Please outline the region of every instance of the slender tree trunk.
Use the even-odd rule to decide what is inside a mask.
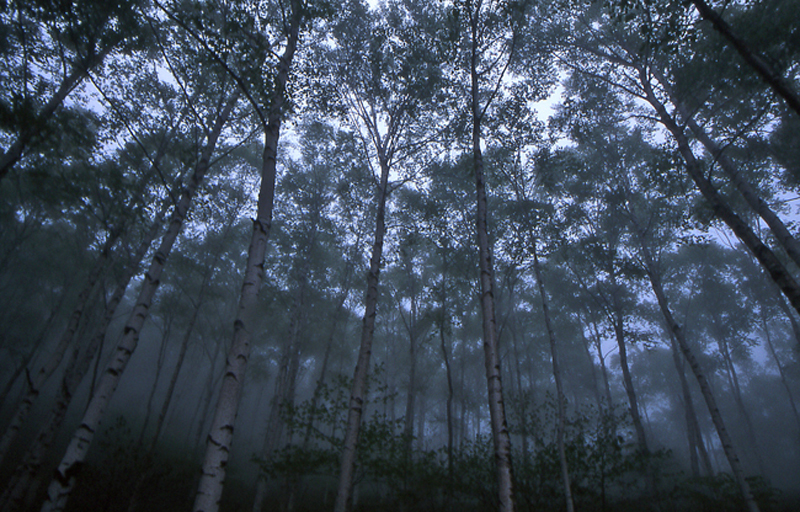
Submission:
[[[144,459],[148,467],[141,472],[134,487],[128,506],[128,512],[134,512],[138,507],[142,489],[153,468],[155,453],[159,439],[166,421],[166,417],[183,364],[200,312],[204,303],[205,295],[222,251],[222,246],[216,253],[211,263],[207,268],[194,306],[193,312],[181,342],[178,355],[156,422],[155,430],[145,454]],[[226,236],[233,224],[233,219],[225,228]]]
[[[439,331],[440,337],[440,345],[445,366],[448,389],[446,403],[447,441],[448,479],[448,496],[452,496],[454,479],[454,462],[453,458],[454,448],[454,433],[453,400],[454,394],[451,365],[447,346],[445,333],[446,317],[446,292],[444,289],[445,278],[443,273],[443,289],[441,297],[442,317]]]
[[[326,344],[322,362],[314,391],[310,404],[309,422],[306,428],[304,435],[303,447],[307,448],[310,442],[313,426],[318,410],[317,408],[322,386],[326,379],[330,355],[338,325],[342,316],[342,312],[344,309],[344,304],[350,292],[350,271],[352,267],[348,266],[346,272],[344,283],[334,314],[332,324]]]
[[[74,347],[63,377],[54,405],[48,418],[38,432],[34,441],[29,447],[14,475],[0,499],[0,509],[9,511],[21,509],[27,496],[34,496],[38,487],[34,483],[34,479],[45,460],[47,453],[63,422],[74,395],[98,353],[106,334],[108,327],[115,317],[117,309],[123,298],[131,280],[138,271],[141,263],[162,225],[165,214],[170,203],[165,201],[145,236],[140,243],[115,290],[106,305],[104,318],[91,340],[80,355],[78,347]]]
[[[666,109],[653,92],[649,77],[644,68],[639,68],[640,79],[648,101],[657,112],[662,123],[675,138],[689,174],[717,217],[723,220],[751,252],[775,282],[796,310],[800,313],[800,286],[776,255],[763,242],[743,220],[730,208],[711,183],[703,174],[701,168],[692,151],[688,139],[683,131],[669,114]]]
[[[404,429],[403,434],[405,438],[405,456],[407,460],[410,460],[412,449],[412,443],[414,432],[414,426],[416,398],[416,392],[417,342],[417,300],[415,287],[413,281],[413,269],[407,267],[406,271],[412,281],[410,298],[411,306],[411,316],[407,328],[409,336],[409,381],[406,400]]]
[[[702,439],[694,408],[691,392],[688,385],[679,348],[670,330],[671,350],[673,358],[673,362],[680,381],[682,394],[682,400],[684,408],[690,459],[690,465],[693,477],[700,478],[700,460],[699,456],[702,444]]]
[[[607,402],[606,406],[609,411],[613,410],[613,402],[610,387],[608,376],[608,372],[602,348],[602,338],[598,329],[597,322],[593,319],[592,324],[594,332],[594,342],[600,363],[602,380],[604,385],[605,397]]]
[[[657,273],[654,261],[646,245],[641,241],[640,247],[650,282],[662,313],[668,326],[672,332],[698,383],[716,429],[724,451],[746,504],[750,512],[759,512],[759,508],[746,480],[742,466],[718,408],[709,383],[687,341],[680,326],[674,319],[661,283],[660,275]]]
[[[366,381],[369,369],[377,309],[379,276],[386,228],[385,223],[385,210],[388,193],[389,164],[384,155],[379,153],[381,173],[379,186],[377,192],[377,208],[375,234],[367,279],[367,288],[364,301],[365,311],[363,318],[360,347],[349,401],[347,427],[343,444],[340,466],[339,480],[334,512],[350,512],[352,505],[352,492],[355,467],[357,446],[363,412],[366,400]]]
[[[727,376],[740,414],[744,421],[751,452],[757,464],[760,473],[765,475],[765,469],[763,461],[761,457],[755,432],[750,416],[744,403],[737,373],[732,359],[727,341],[722,335],[718,335],[716,339],[725,364]],[[721,320],[717,318],[717,323]]]
[[[498,490],[498,503],[500,512],[513,512],[515,507],[511,445],[505,411],[495,309],[495,283],[490,240],[488,229],[488,210],[483,158],[481,146],[481,127],[483,112],[480,101],[480,77],[478,67],[479,58],[478,51],[481,39],[480,14],[481,6],[479,2],[474,11],[469,4],[470,44],[469,66],[470,78],[470,106],[472,121],[472,160],[476,189],[476,231],[479,253],[480,285],[480,299],[483,328],[483,338],[491,429],[495,454],[496,471]]]
[[[298,347],[300,327],[304,305],[304,297],[306,284],[304,280],[298,287],[293,302],[288,336],[280,358],[279,369],[275,384],[275,390],[271,403],[267,423],[267,427],[261,453],[263,459],[268,460],[272,458],[274,451],[280,448],[284,436],[285,418],[286,409],[294,405],[294,393],[298,362],[299,347]],[[257,482],[256,493],[252,508],[252,512],[261,512],[266,499],[267,483],[266,475],[260,474]],[[304,268],[299,274],[306,276],[308,271],[308,257],[306,256]],[[292,442],[290,436],[287,442]]]
[[[172,318],[166,319],[162,335],[162,340],[155,368],[155,375],[148,398],[145,415],[139,437],[136,444],[137,452],[141,450],[149,422],[152,415],[153,406],[164,364],[166,359],[167,347],[171,334]]]
[[[761,312],[762,328],[764,332],[767,347],[777,366],[783,387],[786,391],[788,401],[798,427],[798,432],[800,432],[800,415],[790,387],[787,381],[784,368],[783,368],[775,350],[770,333],[767,321],[766,314],[762,308]]]
[[[198,406],[191,424],[196,426],[194,433],[194,439],[191,445],[195,454],[198,455],[201,448],[202,440],[203,435],[206,431],[205,427],[207,422],[214,392],[218,379],[215,379],[215,375],[222,376],[215,371],[217,362],[224,346],[224,343],[216,343],[214,354],[210,362],[210,367],[204,387],[204,392],[201,396]]]
[[[598,408],[598,411],[602,411],[603,407],[602,398],[599,386],[598,385],[598,381],[596,368],[590,352],[590,342],[587,338],[584,329],[583,317],[579,311],[578,315],[581,343],[591,374],[593,391]]]
[[[800,349],[800,326],[795,318],[795,315],[785,302],[784,298],[779,292],[778,303],[780,308],[790,323],[795,340],[797,344],[797,348]]]
[[[778,95],[784,99],[790,108],[800,115],[800,95],[777,73],[770,67],[766,60],[751,49],[744,40],[740,38],[715,10],[710,7],[704,0],[691,0],[704,20],[712,23],[714,27],[736,50],[745,61]]]
[[[67,294],[62,292],[56,306],[52,308],[39,334],[33,343],[30,349],[12,375],[0,393],[0,403],[6,403],[9,394],[20,375],[26,370],[33,357],[41,348],[64,301]]]
[[[565,430],[566,424],[565,401],[558,358],[555,333],[552,327],[549,311],[548,301],[542,277],[535,240],[532,247],[534,259],[534,269],[542,302],[542,308],[550,345],[553,373],[557,391],[557,445],[564,489],[567,512],[574,512],[574,507],[571,488],[569,472],[565,449]]]
[[[103,374],[80,424],[49,486],[47,500],[43,505],[42,512],[53,512],[63,510],[72,491],[99,424],[131,356],[137,347],[140,331],[149,313],[150,306],[160,282],[160,277],[169,254],[181,230],[193,198],[209,167],[211,158],[220,134],[238,98],[237,92],[232,97],[218,114],[199,161],[189,182],[175,208],[167,230],[145,276],[136,304],[125,326],[123,336],[118,345],[112,358]]]
[[[39,395],[41,388],[49,379],[59,366],[73,342],[76,332],[83,317],[90,297],[96,286],[97,282],[106,266],[111,251],[122,231],[122,224],[119,229],[115,229],[109,234],[97,260],[92,268],[76,301],[76,305],[70,316],[68,323],[53,352],[39,370],[33,375],[28,374],[28,390],[22,401],[17,407],[8,426],[0,440],[0,466],[13,442],[22,427]]]
[[[613,315],[613,319],[614,330],[619,350],[620,364],[623,375],[623,382],[626,393],[628,399],[629,407],[637,437],[637,442],[643,454],[648,454],[649,450],[642,421],[630,371],[627,358],[627,348],[624,335],[623,316],[620,305],[615,300]]]
[[[194,512],[217,512],[221,498],[231,444],[247,365],[250,353],[250,330],[255,319],[258,293],[263,280],[265,255],[272,222],[278,146],[280,131],[286,105],[287,84],[292,63],[297,46],[303,14],[299,0],[292,0],[291,5],[291,17],[288,29],[286,46],[278,65],[268,123],[265,129],[265,140],[261,181],[257,210],[239,302],[232,343],[229,351],[214,418],[208,438],[205,459],[193,508]]]

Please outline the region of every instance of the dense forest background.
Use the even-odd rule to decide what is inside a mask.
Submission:
[[[548,510],[613,511],[797,510],[800,505],[800,246],[796,237],[800,175],[800,2],[778,0],[387,0],[377,3],[317,0],[0,0],[0,510],[218,510]]]

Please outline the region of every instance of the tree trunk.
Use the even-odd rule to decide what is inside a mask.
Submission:
[[[794,337],[798,349],[800,349],[800,326],[795,318],[795,315],[785,302],[784,298],[779,292],[778,303],[780,308],[790,323]]]
[[[601,369],[601,374],[604,386],[605,396],[607,402],[606,406],[609,411],[613,410],[613,403],[608,376],[608,372],[602,348],[602,338],[599,331],[596,320],[592,320],[592,324],[594,332],[594,342],[600,363]]]
[[[647,100],[657,112],[662,123],[675,138],[689,174],[715,214],[726,223],[729,227],[752,253],[785,295],[795,309],[800,313],[800,286],[783,264],[773,252],[734,211],[730,208],[711,183],[703,174],[701,168],[692,151],[687,137],[653,92],[649,77],[644,68],[639,68],[640,79],[646,95]]]
[[[691,0],[704,20],[712,23],[714,27],[736,50],[749,66],[781,97],[786,101],[790,108],[800,115],[800,97],[785,80],[774,71],[768,64],[765,59],[749,48],[745,41],[740,38],[715,10],[710,7],[704,0]]]
[[[325,350],[316,385],[311,400],[309,410],[309,421],[304,434],[303,447],[307,448],[310,442],[314,422],[316,418],[318,402],[322,386],[326,379],[330,355],[337,328],[341,318],[345,302],[350,292],[350,279],[352,266],[348,265],[346,271],[342,292],[337,302],[337,306],[333,315],[333,321],[325,347]]]
[[[279,449],[283,439],[285,422],[284,418],[287,408],[294,405],[294,395],[299,353],[298,341],[304,305],[304,294],[306,283],[301,282],[295,294],[292,306],[288,337],[280,358],[279,369],[275,384],[275,391],[271,403],[267,423],[267,427],[261,453],[263,459],[267,460],[271,459],[275,450]],[[252,512],[261,512],[266,498],[267,480],[265,475],[260,474],[257,482],[256,493],[252,508]],[[308,268],[308,259],[306,258],[304,270],[299,274],[307,276]],[[291,443],[291,436],[288,436],[288,442]]]
[[[795,264],[800,268],[800,244],[781,219],[758,194],[749,182],[742,177],[737,167],[718,144],[711,137],[694,119],[692,115],[682,102],[677,98],[668,80],[658,71],[652,70],[653,74],[668,94],[670,99],[683,119],[686,125],[714,159],[753,211],[768,225],[776,240]]]
[[[755,432],[750,416],[744,403],[737,373],[732,359],[727,341],[723,335],[717,334],[716,339],[725,364],[726,373],[740,414],[744,421],[751,452],[757,464],[760,473],[765,475],[765,469],[763,461],[761,457]],[[717,317],[716,322],[722,321]]]
[[[137,509],[140,495],[147,478],[151,473],[158,441],[166,421],[166,417],[183,364],[201,309],[204,304],[205,295],[222,252],[222,246],[220,246],[211,263],[206,269],[194,306],[193,312],[181,342],[178,355],[156,422],[155,432],[152,437],[144,458],[145,462],[148,466],[139,475],[129,502],[128,511],[133,512]],[[223,241],[233,225],[233,218],[224,230]]]
[[[783,387],[786,391],[788,401],[798,427],[798,431],[800,434],[800,415],[792,393],[787,381],[784,368],[783,368],[775,350],[769,330],[766,314],[762,308],[761,310],[762,328],[764,332],[767,347],[777,366]]]
[[[574,512],[574,506],[572,496],[569,472],[565,449],[565,430],[566,424],[565,401],[557,352],[556,339],[549,313],[548,301],[542,277],[535,240],[532,247],[534,259],[534,269],[542,302],[542,309],[547,333],[549,338],[553,372],[557,393],[557,445],[564,489],[567,512]]]
[[[583,318],[580,312],[578,312],[578,323],[580,331],[582,349],[584,349],[584,353],[591,372],[592,388],[596,403],[599,411],[602,411],[603,407],[602,398],[599,386],[598,385],[598,381],[596,368],[590,352],[590,342],[587,338],[584,329],[584,323]]]
[[[111,251],[122,231],[122,225],[117,229],[112,230],[108,236],[96,262],[91,270],[83,288],[76,300],[76,305],[54,351],[38,371],[32,376],[28,375],[28,390],[23,400],[17,407],[8,426],[0,440],[0,466],[13,442],[22,427],[39,395],[41,389],[57,369],[73,342],[75,334],[84,315],[87,304],[97,282],[106,266]]]
[[[62,306],[67,294],[62,292],[56,305],[51,310],[39,334],[33,343],[30,349],[5,385],[0,393],[0,403],[7,403],[8,396],[21,374],[25,371],[33,357],[40,349],[44,342],[56,317]]]
[[[633,384],[627,358],[627,348],[624,335],[623,316],[620,305],[616,299],[614,302],[613,321],[614,330],[619,350],[620,364],[623,376],[623,382],[626,393],[639,447],[643,454],[648,454],[649,450]]]
[[[366,382],[369,369],[377,309],[379,276],[386,228],[385,223],[385,210],[388,193],[389,164],[382,152],[379,156],[381,172],[380,181],[377,193],[377,208],[375,234],[367,279],[367,288],[364,301],[365,311],[362,322],[361,342],[349,401],[347,426],[343,443],[337,495],[333,512],[350,512],[352,505],[352,492],[358,439],[365,402]]]
[[[409,380],[406,401],[404,430],[403,433],[405,440],[405,456],[407,461],[410,460],[412,449],[412,442],[414,434],[414,428],[416,393],[417,382],[416,381],[417,353],[417,300],[416,291],[413,280],[413,270],[409,265],[406,269],[406,273],[411,280],[411,291],[410,295],[411,311],[411,316],[409,321],[406,326],[409,336]]]
[[[28,448],[12,479],[8,484],[0,501],[0,509],[11,511],[22,508],[26,497],[35,495],[37,487],[34,483],[34,478],[44,462],[47,451],[55,438],[63,422],[74,395],[98,353],[106,334],[108,327],[115,317],[117,309],[123,298],[131,280],[138,271],[142,261],[163,223],[163,218],[170,203],[165,201],[145,236],[140,243],[115,290],[106,305],[104,318],[91,340],[80,355],[78,347],[74,347],[63,377],[54,405],[48,418],[38,432],[34,441]]]
[[[165,361],[166,360],[167,348],[171,334],[172,318],[170,314],[170,317],[166,318],[162,333],[162,340],[155,368],[155,375],[148,398],[144,420],[136,445],[136,452],[141,451],[147,429],[152,413],[155,397]]]
[[[758,506],[746,480],[742,466],[726,428],[707,379],[701,368],[697,359],[691,350],[681,328],[675,320],[669,307],[661,282],[660,276],[656,270],[654,261],[643,241],[641,241],[640,247],[649,279],[660,308],[667,324],[672,332],[698,383],[725,453],[746,504],[750,512],[759,512]]]
[[[43,505],[42,512],[53,512],[63,510],[72,491],[98,426],[131,356],[137,347],[140,331],[149,313],[150,306],[160,282],[160,277],[169,254],[180,232],[196,191],[204,178],[210,164],[210,160],[223,127],[229,116],[238,98],[238,93],[234,93],[232,97],[218,114],[213,127],[209,133],[207,142],[188,185],[184,190],[174,210],[167,229],[147,271],[135,306],[125,326],[123,336],[101,378],[78,428],[49,486],[47,500]]]
[[[483,323],[483,336],[491,428],[495,452],[500,512],[513,512],[514,508],[513,475],[510,436],[508,430],[505,411],[501,373],[501,364],[498,347],[494,297],[494,275],[488,229],[488,211],[481,142],[481,111],[479,103],[479,94],[477,64],[477,26],[473,25],[471,65],[472,89],[472,113],[473,119],[472,132],[473,168],[475,176],[477,195],[477,212],[476,217],[479,258],[481,295],[480,299]]]
[[[684,408],[690,459],[690,465],[693,477],[698,478],[701,476],[700,467],[700,453],[704,455],[703,460],[707,475],[711,475],[710,463],[704,446],[689,386],[685,374],[683,363],[678,345],[674,338],[671,331],[668,331],[671,339],[671,351],[673,358],[673,362],[680,381],[682,394],[682,400]]]
[[[454,463],[453,459],[454,447],[454,432],[453,401],[454,393],[450,360],[448,352],[445,333],[446,311],[446,292],[444,289],[445,278],[443,273],[443,289],[441,297],[442,317],[439,331],[440,335],[440,343],[443,359],[445,366],[448,390],[447,392],[446,407],[447,438],[448,482],[447,490],[448,496],[452,497],[454,478]]]
[[[194,438],[191,445],[194,456],[198,455],[201,448],[203,434],[206,432],[205,426],[208,418],[214,392],[218,379],[215,379],[215,375],[222,377],[215,370],[217,362],[224,346],[224,343],[216,343],[214,354],[210,362],[210,368],[204,386],[204,392],[201,396],[196,410],[193,419],[189,424],[197,426],[194,432]]]

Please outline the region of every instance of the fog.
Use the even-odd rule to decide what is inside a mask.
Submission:
[[[0,149],[0,510],[437,511],[796,510],[800,503],[800,248],[796,236],[799,147],[797,6],[779,0],[731,5],[658,1],[649,3],[328,1],[232,2],[71,2],[0,5]]]

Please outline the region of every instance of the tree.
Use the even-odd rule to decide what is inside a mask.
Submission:
[[[284,25],[286,45],[278,62],[267,119],[262,119],[265,139],[256,219],[253,224],[253,229],[234,328],[233,340],[226,360],[226,365],[214,417],[208,438],[205,459],[194,505],[195,512],[210,512],[218,509],[223,487],[225,472],[246,369],[250,353],[250,331],[255,312],[256,301],[264,275],[264,261],[272,220],[280,128],[288,105],[287,88],[292,63],[297,49],[301,27],[307,14],[305,5],[299,0],[292,0],[287,16],[288,24]]]

